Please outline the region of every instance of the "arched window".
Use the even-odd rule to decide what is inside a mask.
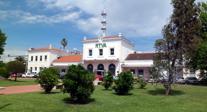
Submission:
[[[116,67],[114,64],[110,64],[108,68],[108,71],[113,75],[115,75]]]
[[[97,70],[104,70],[104,65],[103,64],[99,64],[97,67]]]
[[[91,64],[90,63],[87,67],[87,69],[89,72],[93,72],[93,65]]]

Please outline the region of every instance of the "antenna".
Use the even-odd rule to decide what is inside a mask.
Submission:
[[[106,35],[106,27],[107,23],[106,20],[107,12],[106,14],[106,9],[104,9],[101,14],[102,18],[101,25],[102,23],[101,31],[102,29],[102,37],[105,37]]]

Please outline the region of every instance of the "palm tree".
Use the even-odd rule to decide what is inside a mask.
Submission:
[[[68,42],[66,38],[63,38],[61,41],[61,46],[62,44],[64,51],[66,47],[68,43]]]

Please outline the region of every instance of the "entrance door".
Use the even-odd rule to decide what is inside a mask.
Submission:
[[[97,67],[97,75],[103,75],[104,73],[104,65],[103,64],[99,64]]]
[[[116,67],[114,64],[110,64],[108,69],[111,74],[114,75],[115,75]]]

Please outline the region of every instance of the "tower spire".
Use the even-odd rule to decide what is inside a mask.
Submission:
[[[100,36],[105,37],[106,36],[106,32],[107,28],[106,27],[107,23],[106,19],[107,15],[105,7],[101,14],[102,18],[101,25],[102,23],[101,31],[102,29],[102,35]]]

